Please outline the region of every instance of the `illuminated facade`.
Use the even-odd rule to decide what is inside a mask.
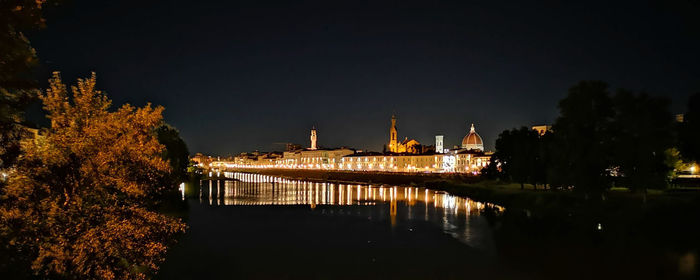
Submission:
[[[477,173],[488,164],[491,155],[482,152],[466,151],[444,154],[416,155],[383,155],[381,154],[369,155],[356,154],[343,157],[338,168],[342,170],[361,171],[411,172],[431,172],[450,173],[454,172],[465,173]]]
[[[417,140],[413,139],[409,139],[405,138],[403,141],[398,144],[398,148],[396,152],[397,153],[403,153],[416,154],[421,153],[422,148],[420,144]]]
[[[344,156],[350,155],[356,153],[353,149],[341,148],[339,149],[324,149],[288,151],[283,153],[282,157],[275,162],[276,167],[293,168],[304,168],[327,169],[336,169]]]
[[[435,152],[438,153],[444,153],[444,136],[442,135],[436,135],[435,138]]]
[[[263,166],[274,165],[279,159],[283,157],[282,153],[278,152],[262,153],[256,151],[251,153],[242,153],[234,157],[233,160],[234,163],[239,165],[254,166]]]
[[[388,144],[389,152],[394,153],[407,153],[414,154],[421,153],[421,148],[420,144],[417,140],[405,138],[402,142],[398,142],[398,134],[396,126],[396,119],[395,115],[392,115],[390,131],[389,143]]]
[[[388,145],[390,153],[391,152],[398,152],[398,143],[396,123],[396,119],[395,115],[392,115],[390,131],[390,140]]]
[[[200,166],[207,166],[212,162],[216,160],[211,157],[212,156],[207,156],[200,153],[198,153],[191,157],[192,162],[193,161]]]
[[[537,126],[533,126],[532,129],[536,131],[541,135],[543,135],[547,132],[551,131],[552,130],[552,126],[548,125],[539,125]]]
[[[315,150],[318,148],[317,145],[317,133],[315,127],[313,127],[311,131],[310,140],[311,144],[310,148],[311,150]]]
[[[217,166],[248,168],[269,168],[337,170],[360,171],[407,172],[469,173],[477,173],[489,163],[491,154],[472,150],[453,151],[443,154],[427,154],[423,155],[399,154],[364,153],[355,154],[353,149],[333,149],[303,150],[284,152],[281,156],[272,153],[254,157],[239,155],[232,162],[215,162]]]

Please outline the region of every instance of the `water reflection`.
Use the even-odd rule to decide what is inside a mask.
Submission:
[[[223,177],[229,180],[205,180],[200,182],[198,198],[200,203],[212,205],[308,205],[312,208],[322,205],[346,207],[325,207],[321,210],[323,214],[334,215],[348,215],[365,216],[371,220],[388,220],[393,227],[399,223],[421,221],[434,223],[447,233],[471,246],[489,251],[493,249],[489,225],[481,215],[485,213],[500,214],[506,209],[498,205],[475,201],[468,198],[458,197],[445,192],[416,187],[406,187],[379,185],[342,184],[293,180],[266,175],[231,172],[225,172]]]

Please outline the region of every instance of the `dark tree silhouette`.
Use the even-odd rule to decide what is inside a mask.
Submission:
[[[638,94],[625,90],[619,90],[613,99],[615,111],[614,120],[612,124],[613,163],[619,172],[620,182],[635,191],[645,191],[649,188],[662,188],[666,186],[669,173],[673,167],[668,165],[666,160],[667,150],[671,149],[674,143],[672,125],[673,127],[673,116],[669,110],[670,101],[668,99],[651,97],[644,93]]]
[[[494,155],[497,161],[501,163],[501,169],[504,176],[509,179],[520,184],[523,190],[525,182],[535,182],[536,178],[535,174],[537,166],[539,147],[539,133],[526,127],[522,127],[519,129],[507,130],[501,133],[496,141],[496,151]]]
[[[669,110],[670,101],[665,98],[650,97],[647,93],[636,93],[622,89],[618,90],[615,96],[611,98],[607,83],[599,81],[582,81],[570,89],[568,95],[559,102],[560,114],[552,129],[543,135],[523,127],[519,129],[507,130],[500,134],[496,142],[496,152],[492,158],[491,168],[482,170],[487,178],[501,177],[520,183],[522,189],[524,183],[549,185],[554,188],[571,188],[589,194],[600,194],[614,182],[645,194],[648,188],[666,188],[677,164],[678,152],[674,149],[676,124]],[[700,140],[700,93],[690,99],[686,120],[681,126],[681,145],[687,159],[698,160],[698,144]],[[495,167],[500,163],[500,170]]]
[[[556,160],[553,164],[557,166],[561,182],[572,185],[578,190],[588,193],[600,193],[609,186],[609,176],[611,140],[610,126],[614,112],[607,84],[601,81],[583,81],[570,88],[568,95],[559,102],[560,115],[553,126],[554,136],[554,143],[557,154]]]
[[[553,152],[550,147],[551,147],[553,136],[552,132],[547,131],[543,136],[538,134],[536,156],[535,161],[533,167],[533,171],[531,175],[531,183],[536,186],[538,184],[542,184],[545,189],[548,183],[549,183],[548,168],[550,166],[553,159]]]
[[[21,125],[25,106],[38,95],[37,84],[31,71],[38,61],[35,51],[31,46],[28,40],[21,31],[38,29],[44,26],[44,20],[40,12],[45,1],[2,0],[0,4],[0,169],[6,168],[13,165],[20,152],[19,141],[22,137],[23,130]]]
[[[700,161],[700,135],[700,92],[694,94],[689,98],[686,113],[685,112],[683,122],[680,126],[679,137],[679,149],[683,158],[688,161]]]
[[[499,169],[499,161],[495,155],[493,155],[490,159],[490,160],[487,166],[481,169],[480,173],[480,177],[486,179],[490,180],[499,179],[503,177],[502,174]]]
[[[174,180],[181,181],[185,180],[187,173],[187,169],[189,161],[189,152],[186,144],[179,135],[179,131],[173,127],[167,124],[163,124],[157,128],[157,138],[160,143],[165,146],[165,150],[163,152],[163,158],[169,161],[170,167],[171,167]]]

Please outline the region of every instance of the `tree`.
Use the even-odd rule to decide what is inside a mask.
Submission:
[[[536,144],[537,152],[533,168],[531,180],[533,185],[542,184],[545,189],[549,181],[550,177],[548,173],[553,157],[552,151],[550,147],[552,146],[552,132],[548,131],[541,135],[537,134]]]
[[[500,163],[496,156],[492,156],[487,166],[481,169],[479,173],[481,178],[487,179],[490,180],[499,179],[503,177],[501,172],[500,169]]]
[[[683,118],[683,122],[680,126],[679,141],[679,149],[683,158],[688,161],[700,161],[700,136],[700,92],[694,94],[688,99],[687,110]]]
[[[610,126],[614,112],[607,84],[600,81],[583,81],[570,88],[567,96],[559,102],[560,115],[553,126],[554,135],[553,146],[557,152],[556,161],[552,163],[558,170],[560,176],[559,180],[562,184],[573,185],[577,190],[589,193],[600,193],[609,186],[610,148]]]
[[[538,142],[539,135],[537,132],[526,127],[522,127],[519,129],[507,130],[501,133],[496,141],[496,151],[494,154],[495,159],[501,163],[501,169],[505,177],[519,183],[523,190],[525,182],[532,182],[535,178],[535,168],[537,168],[537,163],[539,151],[539,146]]]
[[[615,113],[612,124],[613,165],[618,168],[621,183],[636,191],[646,192],[647,188],[662,188],[666,186],[668,177],[673,169],[668,163],[668,152],[673,146],[673,117],[669,110],[670,103],[669,99],[651,97],[644,93],[636,94],[631,91],[620,89],[613,98]]]
[[[49,89],[40,97],[52,126],[45,130],[43,136],[25,147],[25,153],[16,164],[16,172],[0,195],[0,238],[18,254],[25,255],[31,262],[32,270],[43,278],[92,279],[143,279],[158,267],[174,234],[183,231],[185,226],[181,221],[149,210],[148,198],[156,196],[166,189],[171,171],[167,161],[162,158],[163,146],[157,141],[156,128],[162,124],[162,107],[150,107],[136,108],[127,104],[115,111],[109,111],[111,101],[101,92],[95,89],[96,79],[94,73],[90,79],[79,79],[70,96],[58,73],[54,73]]]
[[[669,171],[667,175],[667,179],[668,183],[672,183],[674,179],[678,178],[678,172],[683,169],[688,165],[683,162],[680,153],[676,147],[665,150],[665,165],[669,167]]]
[[[31,71],[38,61],[35,51],[31,46],[28,40],[20,30],[28,30],[37,29],[44,26],[44,20],[41,14],[42,7],[46,1],[40,0],[9,0],[0,2],[0,169],[4,169],[13,165],[20,152],[20,142],[23,130],[21,125],[24,108],[38,94],[37,85],[32,77]]]
[[[157,129],[157,136],[159,143],[165,146],[162,158],[168,161],[172,170],[173,178],[178,181],[181,181],[185,179],[189,162],[189,152],[186,144],[179,135],[179,131],[173,127],[167,124],[162,124]]]

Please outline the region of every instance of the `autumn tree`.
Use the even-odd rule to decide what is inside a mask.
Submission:
[[[77,279],[145,279],[157,269],[173,236],[186,227],[179,220],[150,210],[147,201],[167,188],[171,169],[167,161],[162,158],[164,146],[157,139],[156,128],[163,124],[162,115],[163,108],[148,105],[139,109],[127,104],[114,111],[110,110],[111,102],[105,94],[95,88],[96,80],[95,75],[87,79],[79,79],[69,94],[58,73],[54,73],[49,89],[40,97],[52,126],[44,130],[43,135],[24,147],[24,155],[17,161],[16,172],[0,195],[0,234],[5,242],[20,255],[26,255],[31,262],[31,268],[39,277]]]

